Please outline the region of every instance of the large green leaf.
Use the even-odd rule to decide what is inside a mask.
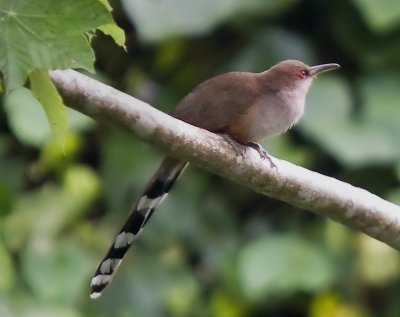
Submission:
[[[31,90],[23,87],[20,87],[13,90],[8,94],[4,96],[4,107],[11,130],[21,143],[32,146],[40,147],[50,140],[52,136],[50,127],[44,111],[43,112],[43,107],[33,95]],[[91,127],[94,121],[78,112],[70,108],[66,108],[68,119],[70,129],[74,131],[84,131]],[[57,115],[59,111],[63,112],[63,109],[51,108],[53,104],[49,104],[49,111],[55,111],[51,116]]]
[[[46,240],[39,239],[30,242],[27,248],[22,254],[22,273],[30,288],[38,299],[43,301],[57,303],[75,303],[81,300],[81,292],[87,285],[87,278],[91,271],[94,264],[87,253],[87,251],[78,245],[70,242],[63,242],[58,240],[57,244],[50,240]]]
[[[238,272],[238,276],[244,295],[251,300],[256,300],[266,299],[268,295],[276,294],[285,295],[297,291],[308,291],[313,292],[326,288],[331,284],[334,274],[334,269],[323,249],[297,236],[285,235],[277,235],[268,237],[252,243],[245,247],[239,255]]]
[[[248,0],[244,1],[240,0],[204,0],[200,1],[196,0],[164,0],[160,1],[156,0],[123,0],[122,2],[127,13],[135,24],[139,34],[144,39],[150,41],[155,41],[165,39],[163,38],[179,35],[199,35],[208,32],[217,25],[236,15],[245,16],[248,14],[258,14],[262,12],[266,15],[276,15],[297,3],[297,0]]]
[[[306,38],[299,35],[299,34],[278,28],[269,28],[254,35],[249,43],[243,47],[235,57],[224,67],[224,71],[238,70],[256,72],[262,71],[280,61],[286,59],[297,59],[309,63],[315,60],[315,56],[309,43]]]
[[[24,83],[28,74],[35,68],[51,69],[58,68],[81,68],[92,71],[93,67],[94,56],[85,33],[98,27],[113,22],[111,16],[106,7],[97,0],[65,0],[61,1],[47,0],[1,0],[0,5],[0,70],[3,74],[7,90],[17,87]]]
[[[4,219],[4,223],[2,227],[2,233],[8,247],[15,250],[20,248],[25,244],[27,240],[37,239],[46,240],[52,240],[65,228],[88,211],[88,207],[98,195],[99,191],[99,180],[92,170],[82,166],[73,165],[65,172],[63,185],[62,188],[50,185],[45,186],[37,191],[33,191],[28,194],[22,195],[15,203],[14,210]]]
[[[398,88],[399,76],[387,74],[374,74],[368,77],[364,77],[359,80],[359,85],[361,108],[357,115],[353,114],[350,87],[343,81],[338,78],[326,76],[317,79],[311,89],[307,104],[306,113],[300,124],[300,129],[311,139],[315,140],[319,145],[344,164],[352,167],[377,163],[384,164],[396,162],[400,159],[400,147],[398,146],[400,137],[400,126],[398,122],[400,115],[400,108],[397,103],[400,98],[400,92]]]
[[[40,104],[29,89],[22,87],[20,87],[13,90],[5,96],[4,108],[7,116],[10,127],[13,133],[18,139],[21,142],[28,145],[39,147],[50,139],[51,135],[51,131],[44,112]]]

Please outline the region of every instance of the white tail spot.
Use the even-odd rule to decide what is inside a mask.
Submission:
[[[126,247],[126,246],[131,244],[134,239],[135,235],[133,233],[127,232],[121,232],[116,238],[114,244],[114,248],[116,248],[117,249]]]
[[[154,208],[161,203],[163,199],[167,196],[167,193],[164,193],[164,194],[156,198],[152,199],[148,198],[145,194],[145,196],[142,196],[137,205],[137,210],[151,209]]]
[[[109,282],[111,278],[111,275],[98,275],[94,277],[93,277],[91,281],[91,286],[94,286],[103,285]]]
[[[98,299],[96,298],[100,297],[101,293],[97,292],[94,292],[90,294],[90,298],[93,299]]]
[[[119,265],[121,261],[121,259],[112,259],[110,258],[104,261],[103,261],[100,267],[100,272],[101,274],[105,274],[110,273],[116,270],[116,269]]]

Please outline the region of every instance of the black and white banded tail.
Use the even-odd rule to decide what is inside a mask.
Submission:
[[[91,292],[90,297],[95,298],[99,297],[106,286],[110,283],[124,256],[133,242],[141,232],[143,228],[152,215],[155,209],[167,195],[176,180],[189,163],[168,157],[163,160],[161,165],[147,186],[141,197],[133,207],[130,215],[119,233],[114,240],[106,255],[99,265],[91,281]]]

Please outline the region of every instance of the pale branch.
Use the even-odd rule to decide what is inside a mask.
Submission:
[[[220,136],[182,122],[162,112],[139,100],[91,78],[72,70],[58,70],[50,72],[50,76],[67,104],[78,111],[100,121],[109,122],[146,142],[150,143],[167,154],[190,162],[211,172],[244,185],[259,193],[278,199],[299,207],[333,219],[348,226],[359,230],[395,248],[400,250],[400,207],[364,190],[330,177],[325,176],[276,158],[271,158],[278,168],[272,168],[267,160],[262,160],[256,150],[243,148],[241,155],[227,140]]]

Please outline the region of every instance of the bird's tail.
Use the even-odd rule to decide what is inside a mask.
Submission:
[[[189,163],[168,157],[163,160],[161,165],[148,184],[141,197],[132,208],[132,212],[114,240],[106,255],[99,265],[91,281],[91,292],[90,297],[95,298],[99,297],[104,289],[111,281],[125,254],[133,242],[141,232],[143,228],[153,213],[155,209],[167,195],[176,180],[180,175]]]

